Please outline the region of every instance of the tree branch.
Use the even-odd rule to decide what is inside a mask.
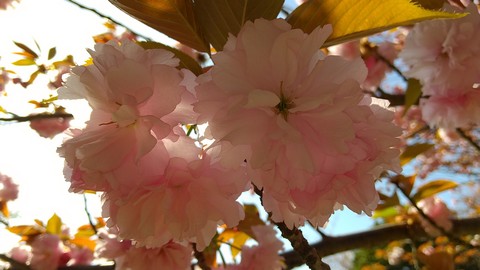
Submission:
[[[480,152],[480,145],[476,142],[473,139],[473,138],[466,134],[462,129],[458,128],[456,130],[459,135],[468,142],[469,142],[471,146],[473,146],[476,150]]]
[[[325,240],[310,245],[315,248],[320,256],[323,257],[345,251],[361,248],[370,248],[387,244],[392,241],[405,239],[409,238],[413,240],[422,240],[430,237],[424,230],[420,223],[415,223],[411,225],[407,224],[389,225],[382,226],[371,230],[358,233],[335,237],[331,236]],[[475,218],[463,219],[452,219],[453,227],[450,233],[457,236],[480,233],[480,217]],[[285,259],[285,263],[289,270],[304,263],[302,257],[293,251],[281,254]]]
[[[73,115],[68,113],[53,113],[55,114],[39,113],[41,114],[37,114],[26,116],[15,116],[8,118],[0,118],[0,121],[4,121],[9,122],[9,121],[16,122],[27,122],[32,120],[41,119],[60,118],[73,118]]]

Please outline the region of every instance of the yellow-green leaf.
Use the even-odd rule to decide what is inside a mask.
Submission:
[[[422,199],[426,198],[441,192],[455,188],[458,186],[458,183],[448,180],[436,180],[427,183],[418,188],[418,189],[413,196],[412,195],[413,200],[418,201]]]
[[[440,18],[460,18],[466,14],[456,14],[440,11],[436,11],[424,9],[408,0],[384,0],[380,1],[362,0],[309,0],[300,6],[291,13],[287,20],[295,28],[299,28],[308,33],[312,31],[318,26],[329,24],[333,25],[333,32],[324,45],[326,47],[367,36],[400,26],[405,25],[409,25],[426,20]]]
[[[35,226],[27,225],[20,225],[18,226],[12,226],[7,228],[9,232],[16,234],[20,236],[31,236],[38,235],[42,233],[43,233],[40,229]]]
[[[46,231],[51,234],[59,235],[61,234],[61,230],[62,222],[59,216],[55,214],[53,214],[53,215],[48,221],[46,227]]]
[[[252,21],[259,18],[272,19],[276,18],[282,7],[284,0],[214,0],[196,0],[194,7],[195,13],[201,25],[207,39],[217,51],[221,51],[227,40],[229,34],[237,35],[240,29],[246,21],[250,20]]]
[[[255,235],[254,235],[252,230],[251,227],[257,225],[265,225],[265,222],[260,218],[258,210],[256,206],[252,204],[245,204],[244,207],[245,214],[245,218],[241,221],[237,227],[239,231],[241,231],[245,233],[251,237],[255,239]]]
[[[174,39],[198,51],[209,52],[210,48],[201,31],[194,14],[193,7],[193,0],[109,0],[114,5],[135,18],[157,30]]]
[[[164,49],[169,51],[175,54],[176,57],[180,60],[180,64],[179,67],[188,69],[193,72],[197,76],[203,73],[202,69],[198,62],[194,59],[188,55],[177,49],[160,43],[154,42],[149,42],[139,42],[139,45],[143,47],[145,49]]]
[[[382,209],[375,210],[372,216],[372,218],[380,218],[387,219],[387,218],[395,216],[399,214],[398,206],[393,206],[389,207]]]
[[[49,49],[48,56],[48,60],[51,60],[56,54],[56,49],[57,48],[53,47]]]
[[[21,59],[16,61],[12,63],[13,65],[22,66],[34,65],[37,63],[33,60],[28,58],[24,58],[26,59]]]
[[[420,154],[421,154],[432,148],[434,146],[433,144],[423,143],[418,143],[420,144],[416,144],[407,146],[403,153],[401,154],[400,159],[400,163],[402,166],[406,164]]]
[[[395,193],[391,196],[390,197],[385,195],[381,193],[379,193],[380,197],[380,201],[375,211],[379,211],[383,209],[390,208],[388,207],[396,206],[400,205],[400,202],[397,193]]]
[[[231,252],[232,257],[234,258],[238,255],[246,241],[251,238],[249,235],[241,231],[236,230],[232,229],[226,229],[219,235],[218,240],[219,242],[220,240],[222,244],[223,243],[227,242],[233,239],[232,243],[230,244]]]
[[[413,79],[408,79],[407,85],[407,89],[405,95],[405,100],[403,116],[405,116],[409,108],[413,105],[417,104],[420,97],[421,97],[422,91],[422,86],[419,80],[415,79],[411,78]]]

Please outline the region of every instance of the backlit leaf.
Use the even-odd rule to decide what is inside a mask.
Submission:
[[[61,234],[61,230],[62,222],[59,216],[55,214],[53,214],[53,216],[47,221],[46,230],[47,232],[51,234],[59,235]]]
[[[17,226],[12,226],[7,228],[9,232],[16,234],[20,236],[32,236],[40,234],[44,232],[38,228],[38,227],[30,225],[21,225]]]
[[[393,206],[397,206],[401,204],[400,203],[397,193],[395,193],[391,196],[390,197],[385,195],[381,193],[379,193],[380,197],[380,201],[376,209],[374,210],[379,211]]]
[[[49,49],[48,56],[48,60],[51,60],[54,56],[55,58],[56,53],[56,49],[57,48],[53,47]]]
[[[250,236],[245,233],[244,232],[233,229],[225,229],[218,237],[218,241],[225,242],[229,242],[231,239],[231,250],[231,254],[234,258],[238,255],[246,241],[251,238]]]
[[[179,67],[188,69],[193,72],[197,76],[203,73],[201,67],[198,62],[188,55],[177,49],[160,43],[154,42],[139,42],[140,47],[141,46],[145,49],[164,49],[169,51],[175,54],[175,55],[180,61]]]
[[[249,20],[253,21],[258,18],[272,19],[276,18],[282,7],[284,0],[214,0],[196,0],[194,7],[195,12],[207,39],[217,51],[221,51],[227,40],[229,33],[236,36],[245,22]]]
[[[402,166],[406,164],[416,157],[417,156],[425,152],[430,149],[434,146],[433,144],[423,143],[418,143],[420,144],[416,144],[407,146],[403,153],[401,154],[400,159],[400,163]]]
[[[413,3],[417,3],[418,4],[422,7],[428,9],[441,9],[443,6],[445,2],[445,0],[412,0]]]
[[[318,26],[329,24],[333,25],[333,32],[323,46],[326,47],[367,36],[400,26],[405,25],[410,25],[421,21],[438,18],[460,18],[466,14],[456,14],[439,11],[428,10],[420,7],[408,0],[384,0],[380,1],[362,0],[309,0],[300,6],[291,13],[287,20],[295,28],[299,28],[308,33],[312,31]]]
[[[96,250],[95,249],[96,243],[95,241],[90,239],[87,237],[81,237],[75,236],[74,238],[69,240],[70,242],[71,243],[79,247],[84,247],[89,249],[92,251]]]
[[[24,44],[23,44],[19,42],[15,42],[14,40],[14,44],[26,52],[29,56],[28,58],[34,59],[38,58],[38,54],[34,52],[34,51]],[[38,48],[38,45],[37,46]]]
[[[399,210],[398,206],[392,206],[379,210],[375,210],[372,216],[374,218],[380,218],[387,219],[387,218],[395,216],[399,214]]]
[[[0,201],[0,211],[3,215],[3,216],[8,218],[9,216],[9,212],[8,208],[7,203],[6,201]]]
[[[407,89],[405,95],[405,100],[403,116],[405,116],[408,110],[412,105],[417,104],[420,97],[421,97],[422,91],[421,92],[422,87],[421,83],[416,79],[408,79],[407,85]]]
[[[34,65],[37,63],[33,60],[28,58],[24,58],[26,59],[21,59],[16,61],[12,63],[13,65],[22,66]]]
[[[170,37],[198,51],[208,52],[210,48],[201,31],[194,14],[192,0],[164,0],[160,1],[152,0],[108,0],[114,5],[135,18]]]
[[[410,195],[412,189],[414,185],[416,179],[416,175],[406,176],[402,175],[398,175],[394,177],[390,180],[394,183],[397,183],[407,195]]]
[[[436,180],[427,183],[419,187],[412,197],[414,201],[420,201],[420,200],[431,196],[441,192],[455,188],[458,186],[458,183],[448,180]]]
[[[260,218],[258,210],[256,206],[252,204],[246,204],[244,205],[245,217],[239,224],[236,228],[240,231],[241,231],[245,233],[251,237],[255,239],[255,235],[254,235],[252,230],[251,227],[257,225],[265,225],[265,222]]]

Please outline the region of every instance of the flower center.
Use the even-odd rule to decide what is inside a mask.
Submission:
[[[283,80],[280,84],[280,101],[274,108],[275,113],[277,114],[281,114],[283,118],[284,118],[286,122],[288,117],[289,111],[289,109],[291,109],[295,107],[295,105],[292,100],[286,97],[283,92]]]

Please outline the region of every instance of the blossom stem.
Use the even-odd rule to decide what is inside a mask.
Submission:
[[[26,116],[16,116],[8,118],[0,118],[0,121],[4,121],[9,122],[9,121],[16,122],[27,122],[33,120],[40,119],[59,118],[73,118],[73,115],[68,113],[56,113],[52,114],[38,114]]]
[[[422,218],[423,218],[431,225],[436,229],[441,232],[441,233],[459,244],[464,245],[470,248],[475,248],[473,245],[459,238],[447,231],[442,227],[437,224],[434,220],[424,213],[424,212],[417,204],[405,191],[400,185],[400,184],[396,182],[394,183],[398,189],[407,199],[410,203],[418,212]]]
[[[466,134],[462,129],[458,128],[456,130],[459,135],[468,142],[469,142],[471,146],[473,146],[476,150],[480,152],[480,145],[476,142],[473,139],[473,138]]]
[[[206,259],[203,252],[198,251],[195,243],[192,243],[192,246],[194,251],[194,255],[197,260],[197,265],[203,270],[211,270],[211,267],[207,265]]]
[[[114,23],[115,24],[124,28],[128,31],[135,35],[135,36],[140,37],[146,40],[146,41],[150,41],[151,39],[134,31],[120,22],[116,20],[111,17],[104,14],[92,8],[90,8],[79,3],[75,1],[71,0],[64,0],[82,9],[87,10],[97,15],[102,18],[106,19]]]
[[[87,199],[85,194],[83,194],[84,204],[84,209],[87,215],[88,221],[91,227],[95,234],[96,236],[98,233],[97,228],[93,222],[92,218],[87,206]]]

